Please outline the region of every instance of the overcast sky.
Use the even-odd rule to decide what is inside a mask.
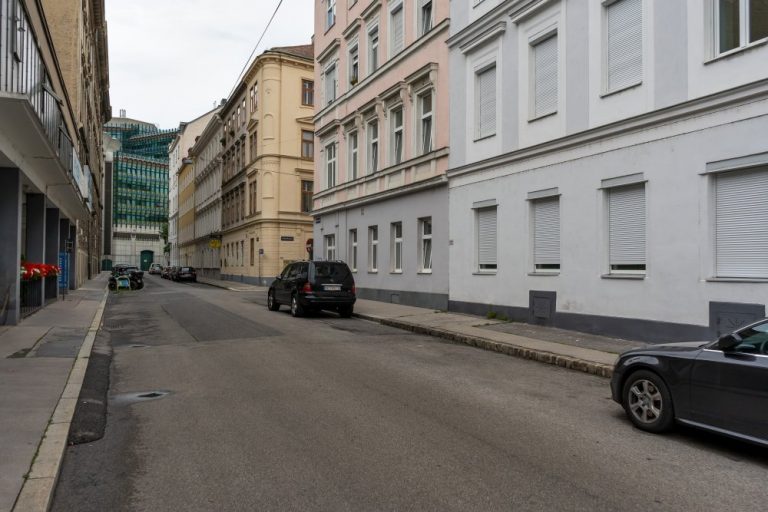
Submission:
[[[278,0],[105,0],[109,39],[110,97],[114,116],[118,116],[120,109],[126,109],[128,117],[154,123],[165,129],[177,127],[179,122],[193,119],[213,108],[215,102],[228,95],[273,12]],[[257,55],[272,47],[311,43],[314,0],[284,0],[279,11],[257,51]]]

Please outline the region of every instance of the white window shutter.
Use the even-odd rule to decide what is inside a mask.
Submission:
[[[606,60],[607,90],[612,91],[637,83],[642,79],[642,27],[643,23],[642,0],[619,0],[606,7],[606,23],[607,37]]]
[[[494,134],[496,131],[496,67],[494,66],[481,72],[477,75],[478,101],[478,111],[477,115],[478,123],[477,130],[480,137]]]
[[[392,48],[393,54],[400,52],[404,47],[404,10],[402,5],[392,13]]]
[[[768,278],[768,199],[768,169],[730,172],[719,174],[716,179],[716,275],[722,277]]]
[[[609,257],[610,265],[646,265],[646,219],[645,196],[645,185],[641,184],[609,189]]]
[[[497,264],[497,209],[495,206],[490,208],[477,209],[478,223],[478,261],[480,268],[495,268]]]
[[[558,62],[557,35],[540,42],[533,47],[534,53],[534,109],[536,117],[553,112],[557,110],[558,91]]]
[[[542,199],[534,202],[534,265],[560,265],[560,219],[559,198],[554,198]]]

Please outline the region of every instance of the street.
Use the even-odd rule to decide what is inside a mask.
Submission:
[[[764,510],[767,496],[767,450],[686,428],[661,436],[643,433],[632,427],[617,404],[611,401],[607,379],[454,344],[357,319],[342,319],[331,312],[297,320],[284,307],[277,313],[267,311],[264,293],[227,291],[200,284],[180,284],[147,275],[144,291],[111,294],[97,342],[113,348],[106,433],[100,441],[67,447],[52,511],[158,510],[410,510],[641,511]],[[136,397],[154,392],[160,396]]]

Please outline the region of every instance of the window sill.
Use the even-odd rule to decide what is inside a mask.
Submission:
[[[473,142],[479,142],[496,136],[496,132],[494,132],[494,133],[482,136],[479,136],[473,139]]]
[[[479,270],[473,272],[473,275],[487,275],[485,276],[492,275],[496,275],[498,271],[494,270]]]
[[[560,275],[560,271],[552,271],[548,272],[544,271],[538,271],[534,272],[529,272],[528,275],[531,276],[558,276]]]
[[[403,271],[401,270],[393,270],[389,272],[389,273],[393,275],[402,275],[403,273]]]
[[[527,122],[532,123],[552,116],[556,115],[558,111],[554,109],[554,111],[549,112],[533,117],[529,118]]]
[[[768,283],[768,278],[748,278],[726,277],[711,277],[706,279],[706,282],[716,282],[739,283]]]
[[[624,86],[620,88],[611,91],[607,91],[600,94],[600,98],[605,98],[640,86],[644,83],[640,80],[638,82]]]
[[[637,274],[629,273],[625,274],[617,273],[612,274],[605,274],[601,275],[601,278],[606,279],[617,279],[638,280],[643,280],[647,278],[646,274]]]
[[[370,274],[378,274],[378,270],[368,270],[367,273]]]
[[[737,55],[752,49],[758,47],[768,44],[768,38],[764,38],[757,41],[750,43],[747,45],[736,48],[720,54],[714,57],[704,61],[703,65],[708,65],[715,62]]]
[[[416,273],[419,275],[432,275],[432,270],[420,270]]]

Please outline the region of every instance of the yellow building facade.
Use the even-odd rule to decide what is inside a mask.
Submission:
[[[222,140],[222,227],[221,278],[257,284],[267,284],[290,262],[308,258],[307,245],[311,243],[313,224],[310,215],[314,172],[313,125],[314,93],[312,44],[288,47],[274,48],[263,53],[252,63],[240,84],[222,111],[224,133]]]

